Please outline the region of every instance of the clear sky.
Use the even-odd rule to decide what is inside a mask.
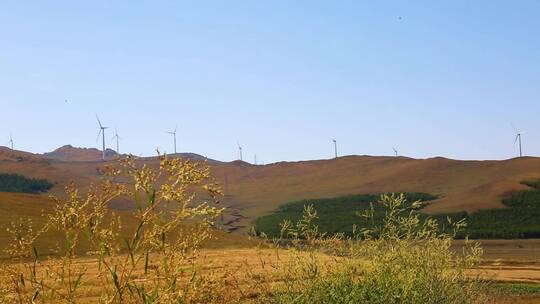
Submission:
[[[65,144],[98,148],[96,112],[107,126],[117,127],[121,138],[121,151],[152,156],[156,148],[172,152],[172,137],[164,132],[178,126],[178,150],[197,153],[221,160],[231,160],[237,158],[236,141],[243,145],[245,159],[251,161],[255,153],[262,162],[327,158],[333,155],[332,137],[337,138],[340,154],[392,155],[392,146],[398,146],[400,154],[419,158],[439,156],[461,159],[506,159],[517,155],[512,124],[523,131],[524,150],[526,155],[540,155],[540,1],[356,1],[2,1],[0,8],[0,145],[6,145],[11,131],[16,149],[44,153]],[[107,132],[107,144],[113,148],[112,132]]]

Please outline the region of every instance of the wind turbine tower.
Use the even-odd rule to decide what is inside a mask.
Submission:
[[[119,146],[119,142],[120,138],[118,134],[116,127],[115,130],[115,136],[112,137],[113,140],[116,139],[116,151],[118,155],[120,155]]]
[[[255,153],[254,158],[254,165],[257,165],[257,156]]]
[[[11,151],[12,150],[14,150],[13,139],[11,134],[10,133],[10,138],[8,142],[8,144],[10,144]]]
[[[338,158],[337,145],[337,141],[336,139],[332,139],[333,143],[334,143],[335,157],[336,158]]]
[[[242,161],[243,161],[243,153],[242,149],[243,150],[238,141],[237,144],[239,152],[239,160]]]
[[[176,137],[177,129],[177,125],[174,130],[175,131],[170,131],[166,133],[168,133],[172,135],[173,135],[174,143],[174,154],[177,154],[177,142]]]
[[[96,116],[100,129],[96,140],[98,140],[100,135],[102,136],[102,160],[105,161],[105,155],[106,151],[105,142],[105,130],[109,128],[104,126],[103,126],[97,114],[96,115]]]
[[[398,158],[398,151],[396,147],[393,148],[393,150],[396,158],[397,156]]]
[[[522,138],[523,132],[519,131],[516,131],[515,145],[517,142],[519,145],[519,157],[521,157],[523,156],[522,149]]]

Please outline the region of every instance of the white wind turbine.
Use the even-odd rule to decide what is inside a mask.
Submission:
[[[8,138],[10,138],[8,142],[6,143],[10,145],[11,150],[14,150],[14,146],[13,144],[14,142],[11,134],[10,132],[10,137]]]
[[[176,125],[174,131],[168,131],[167,133],[171,134],[172,136],[173,134],[174,142],[174,154],[177,154],[177,142],[176,135],[177,131],[177,127]]]
[[[240,145],[238,141],[237,140],[237,144],[239,152],[239,160],[242,161],[243,159],[243,149]]]
[[[96,117],[100,128],[96,141],[99,140],[99,136],[102,135],[102,159],[104,162],[105,158],[106,149],[105,144],[105,130],[109,128],[104,126],[103,126],[97,114],[96,113]]]
[[[336,158],[338,158],[337,145],[337,141],[336,139],[332,139],[332,141],[334,144],[335,159]]]
[[[522,143],[522,135],[525,133],[521,131],[519,131],[512,123],[512,126],[514,130],[516,135],[514,143],[514,145],[517,144],[519,145],[519,157],[521,157],[523,156]]]
[[[516,135],[514,144],[514,146],[517,142],[519,146],[519,157],[521,157],[523,156],[522,147],[522,136],[524,133],[516,130]]]
[[[120,155],[119,146],[119,141],[121,138],[118,134],[116,127],[115,130],[115,134],[112,138],[112,140],[116,139],[116,152],[119,156]]]

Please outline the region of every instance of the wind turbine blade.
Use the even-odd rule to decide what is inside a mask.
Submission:
[[[96,138],[96,144],[99,140],[99,138],[102,132],[102,131],[101,127]]]
[[[174,131],[175,134],[177,131],[178,124],[177,126],[176,124]]]
[[[96,113],[96,118],[101,129],[102,127],[103,129],[103,127],[99,118],[97,114]]]

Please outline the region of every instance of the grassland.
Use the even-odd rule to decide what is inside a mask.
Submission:
[[[201,271],[217,273],[230,274],[233,278],[227,292],[232,294],[243,293],[248,297],[255,297],[256,294],[251,293],[252,284],[251,277],[265,277],[267,282],[273,284],[283,280],[278,271],[279,265],[285,265],[291,261],[292,256],[288,251],[250,247],[248,248],[235,248],[203,249],[200,253]],[[540,302],[540,265],[524,261],[520,264],[500,262],[496,265],[486,264],[471,272],[471,276],[482,275],[485,279],[495,280],[490,291],[498,296],[494,303],[513,303],[520,304]],[[94,278],[85,284],[83,294],[77,303],[96,303],[99,299],[101,292],[99,280],[97,273],[98,264],[88,259],[81,258],[76,262],[87,270],[87,276]],[[339,261],[327,256],[324,260],[331,264]],[[522,249],[530,252],[532,245]],[[492,256],[497,257],[497,252],[488,252]],[[517,272],[516,267],[520,268]],[[490,250],[488,245],[487,250]]]
[[[255,240],[250,240],[239,235],[217,231],[215,235],[216,239],[206,242],[201,252],[202,257],[200,261],[202,271],[230,275],[231,281],[227,292],[233,294],[244,293],[247,298],[257,296],[254,292],[251,280],[252,276],[262,277],[270,284],[277,284],[283,280],[276,268],[280,265],[284,265],[291,259],[291,253],[286,250],[276,250],[258,246],[259,242]],[[532,240],[512,241],[508,240],[482,242],[486,256],[488,260],[470,274],[481,274],[487,279],[499,282],[504,285],[497,285],[493,292],[501,293],[495,303],[535,303],[538,299],[535,287],[540,281],[540,241]],[[50,212],[54,206],[54,202],[44,196],[12,193],[0,193],[0,202],[6,202],[0,206],[3,215],[17,221],[19,217],[28,217],[32,218],[37,227],[40,223],[41,214]],[[96,276],[85,284],[80,303],[96,303],[101,293],[97,275],[97,264],[82,256],[77,262],[87,270],[88,277]],[[126,227],[134,227],[127,214],[121,213]],[[57,236],[52,235],[43,246],[48,246],[58,240]],[[334,257],[330,256],[324,258],[331,265],[339,261]],[[458,240],[455,245],[455,250],[461,250],[461,244]],[[16,215],[8,210],[14,207],[18,210]],[[2,243],[7,243],[7,238],[3,238]]]

